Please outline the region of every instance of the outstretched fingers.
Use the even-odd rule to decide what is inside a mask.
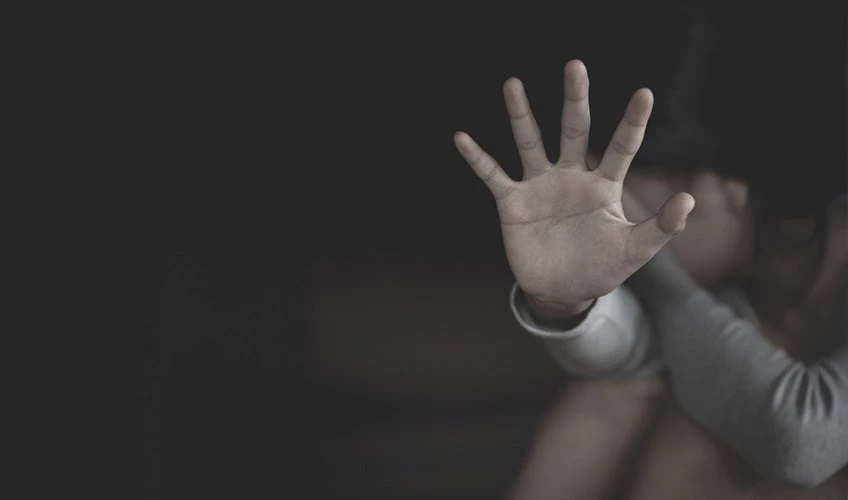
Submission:
[[[558,164],[565,166],[585,165],[588,143],[590,124],[589,89],[589,80],[585,65],[580,61],[575,59],[566,64],[564,72],[564,99],[562,117],[560,152]]]
[[[653,95],[650,90],[643,88],[634,93],[627,107],[624,116],[615,131],[611,141],[605,152],[598,169],[598,173],[611,180],[620,181],[624,179],[632,161],[642,142],[647,124],[653,105]]]
[[[534,117],[522,82],[518,79],[513,77],[505,82],[503,90],[505,102],[511,125],[515,142],[517,146],[524,170],[524,178],[528,179],[543,173],[551,166],[545,151],[541,133]]]
[[[457,148],[460,153],[478,176],[485,183],[496,200],[502,199],[506,196],[515,188],[516,182],[511,179],[503,170],[494,158],[487,154],[467,133],[461,132],[456,132],[454,136],[454,141]]]

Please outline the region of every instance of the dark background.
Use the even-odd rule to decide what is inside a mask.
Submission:
[[[632,92],[643,85],[654,89],[659,101],[675,48],[683,42],[678,15],[664,9],[553,8],[523,13],[518,5],[465,10],[419,6],[373,8],[360,6],[264,11],[160,12],[127,56],[138,62],[131,76],[146,170],[137,180],[135,281],[140,292],[139,309],[153,335],[146,346],[142,400],[145,411],[145,492],[152,497],[236,497],[496,498],[516,474],[540,417],[566,379],[540,346],[515,327],[505,304],[510,283],[493,199],[453,148],[452,133],[466,129],[516,178],[521,175],[501,95],[501,84],[511,75],[523,79],[552,157],[558,142],[563,66],[570,58],[581,57],[591,72],[595,139],[604,142]],[[841,42],[834,62],[844,74],[844,21],[833,37]]]

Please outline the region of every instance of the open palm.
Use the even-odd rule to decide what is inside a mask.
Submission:
[[[638,223],[629,221],[622,206],[623,182],[631,161],[640,146],[653,103],[653,96],[648,89],[640,89],[634,94],[598,166],[588,163],[588,139],[590,120],[588,93],[589,83],[586,69],[582,62],[575,60],[566,64],[560,159],[554,163],[550,162],[545,151],[538,126],[533,116],[521,82],[513,77],[504,84],[504,94],[515,140],[519,150],[524,174],[522,181],[513,181],[503,170],[467,133],[455,133],[455,142],[459,151],[495,197],[500,218],[507,257],[518,284],[527,295],[541,302],[569,307],[609,293],[643,265],[685,225],[686,217],[694,205],[694,199],[683,192],[669,199],[658,213]]]

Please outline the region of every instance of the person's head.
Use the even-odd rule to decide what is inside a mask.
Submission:
[[[684,47],[675,56],[644,54],[645,60],[660,59],[672,68],[671,73],[643,80],[655,93],[655,108],[642,146],[633,163],[628,183],[656,205],[678,191],[689,191],[697,201],[684,232],[673,239],[671,248],[703,284],[730,276],[752,276],[789,300],[803,296],[820,268],[827,231],[825,214],[830,201],[846,191],[845,44],[829,45],[828,36],[808,36],[779,25],[755,26],[687,10],[682,17],[689,20],[685,33],[667,34],[668,45]],[[840,57],[831,57],[836,48]]]
[[[697,202],[687,219],[686,229],[674,237],[669,244],[672,251],[683,265],[698,282],[709,285],[734,276],[741,277],[749,273],[754,244],[754,209],[747,184],[737,179],[722,176],[710,169],[682,173],[670,172],[665,169],[645,169],[627,176],[626,187],[650,210],[657,210],[668,198],[681,191],[691,193]]]

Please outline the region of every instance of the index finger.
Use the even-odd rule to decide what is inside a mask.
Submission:
[[[487,186],[496,200],[503,198],[514,189],[516,182],[511,179],[503,170],[498,163],[475,142],[467,133],[461,132],[456,132],[454,136],[454,141],[457,148],[460,153],[478,176]]]
[[[599,166],[596,171],[610,180],[620,181],[624,179],[632,161],[642,142],[653,104],[653,95],[649,89],[643,88],[634,93],[626,109],[624,116],[615,131],[609,145],[606,150]]]

